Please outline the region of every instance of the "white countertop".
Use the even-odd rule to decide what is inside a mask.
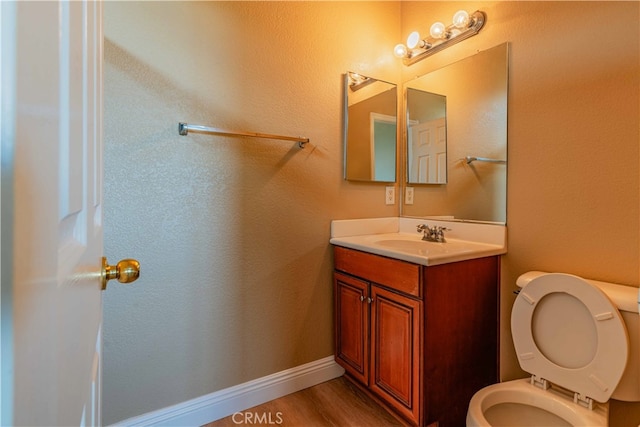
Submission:
[[[506,253],[506,226],[499,224],[472,223],[419,218],[389,217],[380,218],[345,220],[334,220],[331,224],[331,236],[330,243],[336,245],[423,265],[430,266],[502,254]],[[422,232],[416,232],[417,225],[426,223],[431,226],[438,225],[451,229],[445,232],[446,243],[422,241]]]

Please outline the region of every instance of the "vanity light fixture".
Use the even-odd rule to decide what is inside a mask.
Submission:
[[[422,38],[417,31],[412,32],[408,38],[406,44],[399,44],[395,46],[394,51],[395,56],[402,58],[405,65],[411,65],[422,59],[448,47],[458,42],[468,38],[478,33],[483,26],[486,20],[486,14],[481,11],[477,11],[470,15],[465,10],[460,10],[454,14],[451,25],[447,26],[440,22],[434,23],[430,28],[429,37]]]

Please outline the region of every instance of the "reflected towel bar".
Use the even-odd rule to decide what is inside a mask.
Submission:
[[[467,164],[469,164],[475,161],[486,162],[493,163],[506,164],[506,160],[494,159],[489,158],[479,157],[466,156],[465,159]]]
[[[199,125],[192,125],[181,122],[179,124],[179,134],[183,136],[188,135],[188,131],[211,133],[224,135],[241,136],[264,138],[282,140],[293,141],[298,142],[298,146],[303,149],[309,141],[309,138],[285,136],[259,133],[252,132],[234,131]]]

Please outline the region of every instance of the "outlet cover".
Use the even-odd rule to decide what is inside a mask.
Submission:
[[[412,205],[414,202],[414,188],[412,187],[406,187],[405,192],[405,204],[410,205]]]
[[[385,189],[385,204],[387,205],[391,205],[395,204],[395,187],[393,186],[387,186]]]

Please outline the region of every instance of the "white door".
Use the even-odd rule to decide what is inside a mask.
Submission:
[[[411,148],[411,160],[409,176],[411,183],[446,183],[446,129],[445,118],[441,118],[410,126]]]
[[[90,1],[1,2],[2,36],[2,173],[3,269],[2,296],[3,425],[40,425],[55,426],[100,425],[101,325],[102,321],[101,262],[103,248],[102,201],[102,4]]]

